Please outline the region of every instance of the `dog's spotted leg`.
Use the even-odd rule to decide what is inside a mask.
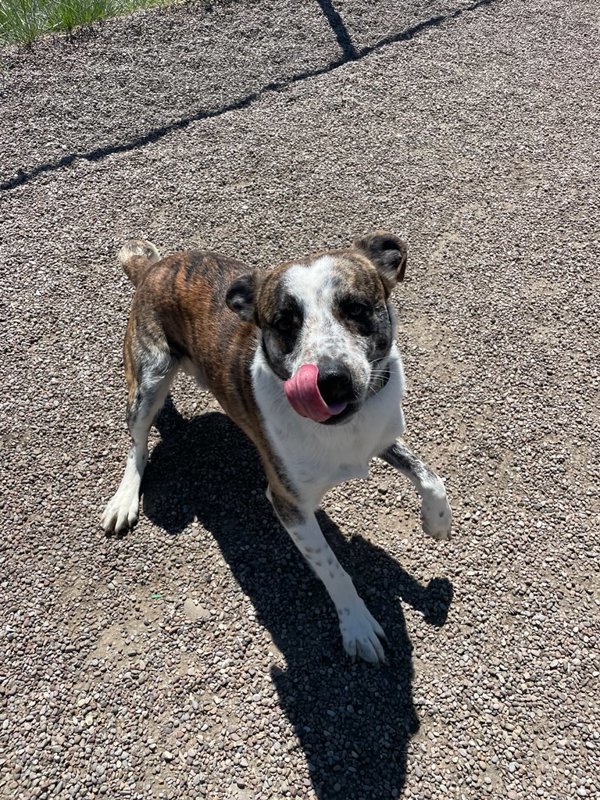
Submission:
[[[108,503],[102,516],[102,526],[106,533],[119,532],[132,528],[138,520],[139,508],[139,494],[142,478],[148,459],[148,434],[154,418],[163,405],[177,370],[177,364],[167,351],[158,358],[155,352],[152,359],[141,359],[139,377],[137,370],[128,369],[126,359],[126,372],[129,384],[128,425],[132,440],[123,477],[118,489]]]
[[[403,444],[396,442],[379,456],[408,478],[414,485],[422,500],[421,519],[423,530],[429,535],[438,540],[446,540],[451,538],[452,513],[447,499],[445,487],[439,476],[420,460]]]
[[[386,638],[383,629],[369,611],[357,592],[350,577],[342,567],[326,541],[313,512],[304,512],[287,500],[279,497],[269,488],[266,493],[280,521],[314,572],[324,585],[336,608],[345,651],[354,659],[357,655],[370,663],[379,663],[386,660],[381,640]]]

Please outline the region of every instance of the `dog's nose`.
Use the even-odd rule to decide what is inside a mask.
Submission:
[[[340,365],[320,367],[319,370],[317,383],[320,394],[327,405],[331,405],[339,403],[347,403],[355,399],[351,374],[346,367]]]

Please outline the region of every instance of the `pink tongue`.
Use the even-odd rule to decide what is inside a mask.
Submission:
[[[338,403],[327,406],[318,389],[318,367],[313,364],[303,364],[291,378],[284,383],[284,389],[287,399],[298,414],[318,422],[322,422],[342,412],[346,407],[348,403]]]

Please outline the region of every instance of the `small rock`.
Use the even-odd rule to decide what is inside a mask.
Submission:
[[[187,598],[183,606],[183,610],[187,617],[193,621],[203,620],[204,621],[210,618],[210,612],[200,605],[195,603],[191,598]]]

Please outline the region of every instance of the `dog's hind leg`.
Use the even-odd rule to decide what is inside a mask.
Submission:
[[[153,420],[162,407],[178,369],[178,363],[166,347],[159,347],[145,348],[127,342],[125,353],[125,365],[129,392],[128,397],[127,420],[132,442],[129,452],[123,477],[118,489],[107,505],[102,517],[102,525],[106,533],[117,533],[133,527],[137,521],[139,510],[139,494],[142,477],[148,458],[148,436]],[[134,345],[138,349],[134,355],[133,351]]]
[[[452,513],[448,502],[444,485],[439,476],[413,454],[406,446],[397,441],[379,456],[411,481],[422,499],[421,514],[422,529],[429,535],[438,540],[446,540],[451,538],[451,531]]]

